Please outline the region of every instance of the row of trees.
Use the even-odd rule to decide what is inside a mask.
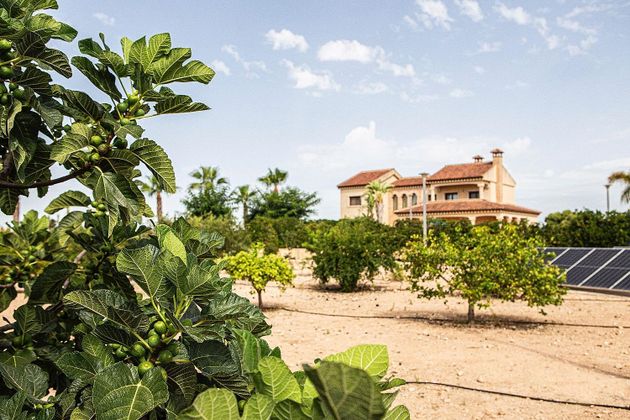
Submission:
[[[272,218],[289,217],[299,219],[306,219],[315,213],[315,207],[320,201],[315,193],[307,193],[295,187],[289,187],[281,188],[288,178],[288,173],[277,168],[268,170],[267,174],[257,179],[267,188],[263,189],[255,189],[248,185],[240,185],[231,191],[228,179],[219,175],[219,169],[215,167],[202,167],[191,174],[197,181],[189,185],[187,197],[183,201],[188,215],[202,217],[231,217],[236,208],[240,207],[242,212],[240,216],[244,225],[257,217],[268,217]]]

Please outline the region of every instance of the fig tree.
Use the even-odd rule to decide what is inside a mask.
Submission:
[[[163,350],[159,353],[158,358],[158,362],[163,364],[168,363],[172,361],[173,355],[169,350]]]
[[[140,358],[138,357],[143,357],[145,354],[145,350],[144,346],[140,343],[136,343],[131,347],[130,352],[131,355]]]
[[[165,322],[161,321],[156,321],[154,325],[153,326],[154,330],[159,334],[163,334],[166,333],[167,329],[167,326]]]
[[[90,143],[94,146],[98,146],[102,144],[103,140],[103,138],[99,135],[92,135],[90,139]]]
[[[159,336],[157,335],[150,335],[147,340],[148,343],[153,349],[161,344],[161,340]]]

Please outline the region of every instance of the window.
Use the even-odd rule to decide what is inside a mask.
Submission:
[[[350,206],[360,206],[361,204],[361,196],[350,196],[349,198],[349,202]]]
[[[408,207],[408,198],[406,194],[403,194],[402,197],[402,208],[404,208]]]
[[[445,193],[445,200],[456,200],[458,197],[458,193],[451,192],[453,193]]]
[[[432,199],[432,195],[430,194],[428,194],[427,201],[431,201]]]
[[[393,210],[397,210],[398,208],[398,199],[397,195],[394,195],[393,198]]]
[[[412,205],[417,205],[418,202],[418,198],[416,194],[414,192],[411,197],[411,205],[414,206]]]
[[[479,191],[470,191],[468,194],[469,199],[478,199],[480,198],[480,194]]]

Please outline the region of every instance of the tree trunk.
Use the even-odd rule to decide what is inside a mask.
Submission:
[[[468,323],[472,323],[474,320],[475,315],[474,310],[474,303],[473,303],[469,301],[468,304],[468,312],[467,319]]]
[[[248,212],[248,208],[246,203],[244,201],[243,204],[243,227],[245,227],[246,223],[247,216]]]
[[[262,291],[258,290],[256,290],[258,297],[258,306],[261,311],[262,311],[263,307],[262,295]]]
[[[16,207],[13,214],[13,221],[17,223],[19,223],[20,219],[20,199],[18,198],[16,205]]]
[[[162,218],[163,218],[162,207],[162,200],[161,191],[158,190],[156,194],[157,208],[156,213],[157,211],[157,219],[158,223],[161,222]]]
[[[278,194],[277,193],[279,192],[279,188],[278,184],[274,184],[274,193]]]

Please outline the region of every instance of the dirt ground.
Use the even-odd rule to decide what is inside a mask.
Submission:
[[[273,332],[267,341],[282,348],[283,357],[292,369],[299,369],[303,364],[361,343],[381,343],[389,346],[390,374],[411,381],[429,381],[559,400],[622,406],[630,406],[630,298],[581,292],[569,292],[562,307],[546,307],[547,317],[521,303],[497,303],[490,309],[477,312],[479,322],[471,326],[464,323],[467,308],[463,301],[453,297],[446,305],[439,301],[420,300],[398,282],[377,282],[371,290],[348,294],[322,288],[310,276],[297,278],[294,286],[283,293],[276,287],[269,286],[263,297]],[[401,388],[396,404],[406,404],[414,418],[467,419],[630,419],[630,411],[610,408],[569,405],[496,395],[435,385],[409,384]],[[236,292],[256,302],[246,282],[236,282]],[[541,325],[537,322],[587,324],[592,326]],[[10,308],[1,315],[6,316],[13,312]]]
[[[452,298],[446,305],[438,301],[418,300],[412,292],[402,289],[400,283],[377,283],[373,290],[350,294],[321,289],[309,276],[296,280],[296,286],[282,293],[277,287],[269,287],[263,297],[273,332],[267,341],[281,347],[284,358],[294,370],[315,359],[361,343],[382,343],[388,345],[390,358],[390,374],[412,381],[438,382],[559,400],[626,406],[630,406],[630,298],[570,291],[563,306],[546,308],[547,317],[521,303],[497,303],[490,309],[478,312],[479,322],[472,326],[464,324],[467,306],[460,299]],[[581,419],[585,418],[630,419],[630,411],[608,408],[550,403],[432,385],[408,384],[402,388],[396,402],[410,408],[412,418],[469,419]],[[236,292],[255,300],[246,284],[238,282]],[[540,325],[535,322],[546,322],[597,325],[591,326]],[[338,317],[296,312],[289,310],[346,315],[350,317]],[[442,319],[438,321],[407,319],[414,317]],[[383,318],[359,318],[351,316],[383,316]]]

